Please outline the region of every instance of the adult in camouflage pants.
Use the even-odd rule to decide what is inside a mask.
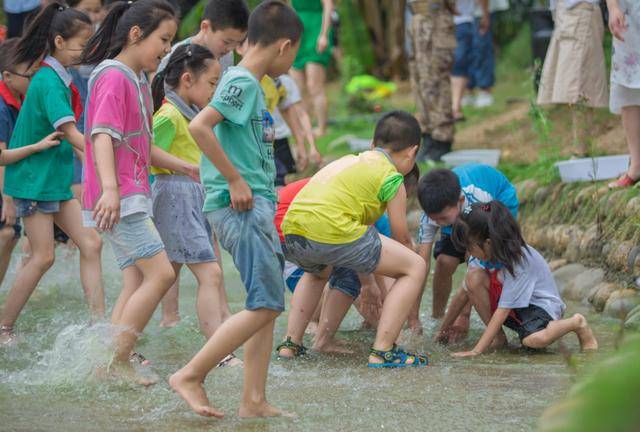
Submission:
[[[422,161],[429,159],[438,161],[443,155],[451,150],[454,136],[454,123],[452,108],[450,77],[456,44],[452,0],[409,0],[408,6],[412,13],[410,29],[411,49],[409,65],[412,86],[416,99],[417,117],[423,130],[423,141],[418,158]]]

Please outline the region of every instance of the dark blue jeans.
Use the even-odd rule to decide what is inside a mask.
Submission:
[[[488,89],[494,86],[495,82],[495,57],[493,43],[493,36],[490,28],[483,36],[479,31],[479,24],[480,20],[477,18],[475,22],[464,23],[456,25],[456,36],[457,44],[452,75],[458,77],[465,77],[469,80],[468,87],[470,89],[477,88]]]

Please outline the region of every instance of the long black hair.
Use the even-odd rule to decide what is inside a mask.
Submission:
[[[55,40],[56,36],[60,36],[64,39],[68,39],[74,37],[83,29],[92,25],[90,18],[81,11],[68,7],[64,2],[52,2],[41,10],[29,23],[18,43],[16,50],[15,60],[16,64],[22,63],[26,63],[30,66],[48,54],[53,54],[55,51]]]
[[[453,226],[452,239],[457,249],[464,250],[474,244],[481,247],[487,239],[491,240],[490,254],[490,260],[503,266],[513,275],[515,266],[525,258],[525,252],[528,248],[522,234],[518,223],[505,205],[495,200],[488,203],[475,203],[461,213]]]
[[[175,49],[168,62],[167,66],[153,78],[152,88],[154,107],[154,111],[159,109],[165,96],[164,85],[166,84],[169,88],[174,89],[178,86],[182,75],[187,71],[190,71],[196,79],[207,67],[206,60],[214,60],[215,58],[212,52],[205,47],[195,44],[184,44]]]
[[[81,64],[97,64],[106,59],[111,59],[117,56],[128,43],[128,36],[131,29],[136,26],[141,29],[144,39],[157,29],[164,20],[177,20],[177,13],[173,6],[165,0],[139,0],[135,1],[119,1],[112,4],[106,17],[97,31],[89,41],[83,53]]]

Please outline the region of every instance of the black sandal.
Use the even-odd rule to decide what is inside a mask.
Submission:
[[[293,357],[298,357],[306,355],[308,349],[301,344],[297,344],[291,341],[291,337],[287,337],[285,341],[278,345],[276,349],[279,358],[285,358],[280,356],[280,350],[284,348],[292,350],[294,354]]]

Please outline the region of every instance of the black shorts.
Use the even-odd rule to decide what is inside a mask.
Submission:
[[[440,254],[442,254],[453,257],[458,258],[461,263],[466,261],[466,251],[461,251],[457,250],[451,238],[448,234],[442,234],[441,232],[440,239],[435,243],[433,256],[437,259]]]
[[[296,164],[290,149],[288,137],[281,139],[276,139],[274,142],[274,155],[276,167],[276,186],[283,186],[285,183],[284,179],[287,174],[292,174],[297,172]]]
[[[553,319],[545,310],[535,305],[529,305],[527,308],[513,309],[516,315],[516,319],[510,316],[505,321],[504,325],[518,334],[520,341],[521,341],[532,334],[545,329]]]

